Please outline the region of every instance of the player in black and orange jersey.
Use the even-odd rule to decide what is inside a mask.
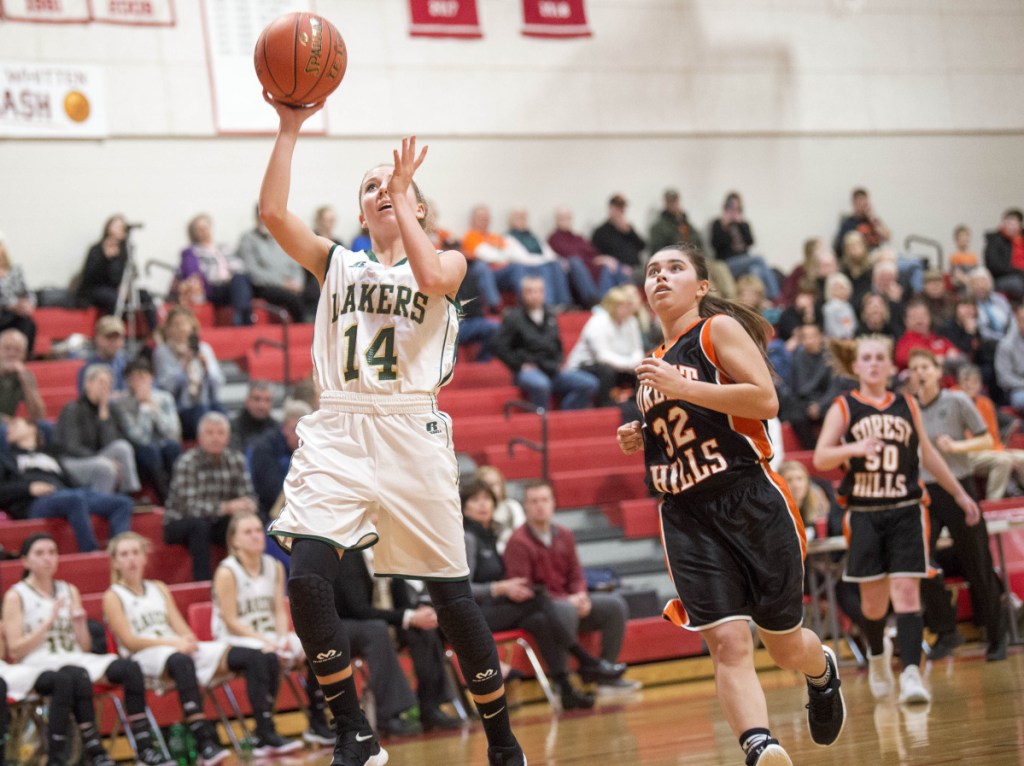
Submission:
[[[896,614],[897,634],[903,671],[900,678],[900,702],[927,703],[931,697],[919,673],[923,628],[920,597],[920,580],[936,574],[929,562],[929,526],[925,495],[918,471],[923,466],[965,512],[970,525],[979,519],[978,505],[965,491],[927,437],[917,404],[909,397],[894,394],[886,388],[893,369],[891,340],[883,336],[865,336],[854,342],[833,342],[832,351],[838,365],[858,380],[858,388],[837,398],[826,414],[814,455],[814,468],[823,471],[842,466],[847,470],[838,493],[847,510],[844,527],[850,548],[843,580],[859,583],[864,620],[862,626],[869,645],[869,685],[876,699],[887,696],[893,690],[891,642],[883,635],[890,601]]]
[[[766,700],[753,663],[753,644],[747,621],[752,620],[772,658],[782,668],[802,671],[808,678],[808,724],[815,744],[832,745],[843,728],[845,710],[834,656],[811,631],[802,628],[802,591],[805,538],[801,517],[782,479],[766,465],[772,451],[764,420],[775,415],[779,406],[764,352],[770,328],[758,314],[737,304],[710,296],[706,259],[690,245],[679,245],[656,252],[647,265],[645,287],[649,302],[661,322],[665,338],[671,339],[638,367],[637,401],[645,421],[623,425],[616,436],[626,455],[644,449],[650,486],[663,496],[660,511],[665,558],[679,596],[665,608],[665,616],[682,627],[701,632],[714,660],[718,697],[727,720],[745,750],[747,766],[784,766],[792,762],[769,730]]]

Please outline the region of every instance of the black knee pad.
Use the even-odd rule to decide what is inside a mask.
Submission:
[[[166,663],[166,671],[178,686],[187,685],[197,685],[195,664],[191,657],[185,655],[177,651],[169,657]]]
[[[450,582],[429,582],[428,587],[441,630],[454,648],[472,693],[481,695],[496,691],[503,683],[498,656],[492,633],[473,597],[468,581]]]

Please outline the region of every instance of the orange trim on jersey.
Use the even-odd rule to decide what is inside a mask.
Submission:
[[[849,550],[851,538],[851,534],[850,519],[852,511],[848,510],[844,513],[842,526],[843,532],[843,536],[846,541],[847,547]]]
[[[848,404],[844,396],[839,396],[835,398],[834,403],[838,405],[842,411],[843,423],[843,431],[844,435],[849,428],[851,416]]]
[[[679,598],[674,598],[667,603],[662,612],[662,617],[678,627],[683,628],[687,627],[689,620],[686,610]],[[678,587],[675,582],[675,576],[668,555],[664,531],[664,525],[662,511],[662,503],[659,503],[658,510],[659,534],[661,540],[663,555],[667,571],[675,589],[678,595]]]
[[[719,362],[717,355],[713,346],[710,334],[711,326],[711,321],[716,315],[710,316],[701,330],[700,343],[702,351],[708,359],[720,372],[725,373]]]
[[[687,334],[705,318],[698,318],[680,333],[674,337],[671,341],[667,341],[657,348],[652,354],[655,358],[662,358],[667,351],[678,342],[681,338]]]
[[[934,578],[940,574],[940,571],[931,565],[930,534],[930,515],[927,510],[927,507],[922,503],[920,507],[922,526],[923,543],[925,554],[926,570],[926,575],[928,579]]]
[[[887,392],[885,397],[880,401],[870,399],[860,393],[860,389],[856,389],[849,393],[859,401],[867,405],[880,410],[887,409],[895,400],[895,395],[891,392]]]
[[[798,533],[801,549],[801,557],[802,561],[806,559],[806,532],[799,508],[792,496],[784,479],[778,474],[774,472],[766,462],[762,462],[762,467],[768,479],[782,495],[786,503],[795,528]]]

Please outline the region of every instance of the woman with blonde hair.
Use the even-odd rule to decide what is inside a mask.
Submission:
[[[181,424],[182,439],[195,440],[198,420],[209,411],[222,411],[219,401],[219,390],[226,380],[211,346],[200,340],[200,324],[191,310],[182,306],[175,306],[168,314],[159,331],[161,341],[153,352],[153,366],[157,385],[174,396]]]
[[[335,740],[326,719],[324,695],[307,663],[300,640],[291,628],[285,597],[285,572],[281,563],[266,553],[266,536],[263,523],[255,513],[233,514],[225,535],[230,554],[217,567],[213,580],[214,605],[212,627],[213,637],[233,646],[253,648],[278,658],[284,672],[308,669],[307,688],[310,702],[308,714],[309,727],[302,737],[307,743],[330,746]]]
[[[175,683],[186,724],[195,737],[201,766],[212,766],[228,756],[229,752],[220,746],[214,727],[205,720],[199,687],[208,685],[215,675],[232,671],[244,674],[249,699],[256,722],[253,754],[259,756],[282,754],[302,747],[300,742],[282,738],[277,734],[273,720],[277,662],[256,649],[233,647],[222,641],[199,641],[178,609],[166,585],[160,581],[144,579],[149,544],[147,539],[133,531],[116,535],[108,544],[112,583],[103,597],[104,617],[117,642],[119,654],[137,661],[146,677],[169,678]]]
[[[803,463],[791,459],[781,463],[777,472],[784,478],[803,520],[808,539],[812,539],[819,533],[819,522],[825,522],[827,531],[827,523],[832,504],[825,491],[813,481],[809,471]]]
[[[632,293],[624,286],[609,289],[584,326],[577,342],[569,354],[566,364],[567,370],[582,370],[595,376],[600,384],[595,400],[595,406],[609,406],[615,403],[609,396],[613,388],[632,389],[636,386],[635,368],[643,358],[645,350],[642,330],[636,314],[636,305]]]
[[[28,287],[21,267],[12,264],[4,235],[0,231],[0,331],[13,327],[21,331],[28,341],[27,358],[31,358],[36,334],[36,324],[32,318],[35,307],[35,301]]]

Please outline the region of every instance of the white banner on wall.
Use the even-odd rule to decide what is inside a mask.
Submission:
[[[221,134],[275,133],[278,125],[277,113],[263,101],[261,85],[256,75],[254,65],[254,49],[260,33],[266,25],[280,15],[296,11],[313,12],[310,0],[261,0],[257,2],[227,2],[223,0],[203,0],[203,18],[207,49],[207,59],[212,93],[215,128]],[[307,120],[303,127],[304,132],[322,133],[326,131],[325,113],[321,111]]]
[[[106,100],[101,67],[87,65],[0,62],[0,137],[49,138],[101,138],[108,136]]]
[[[91,17],[89,5],[89,0],[0,0],[0,10],[6,20],[57,23],[87,23]]]
[[[96,22],[131,25],[160,26],[175,26],[175,14],[173,0],[91,0],[92,20]]]

